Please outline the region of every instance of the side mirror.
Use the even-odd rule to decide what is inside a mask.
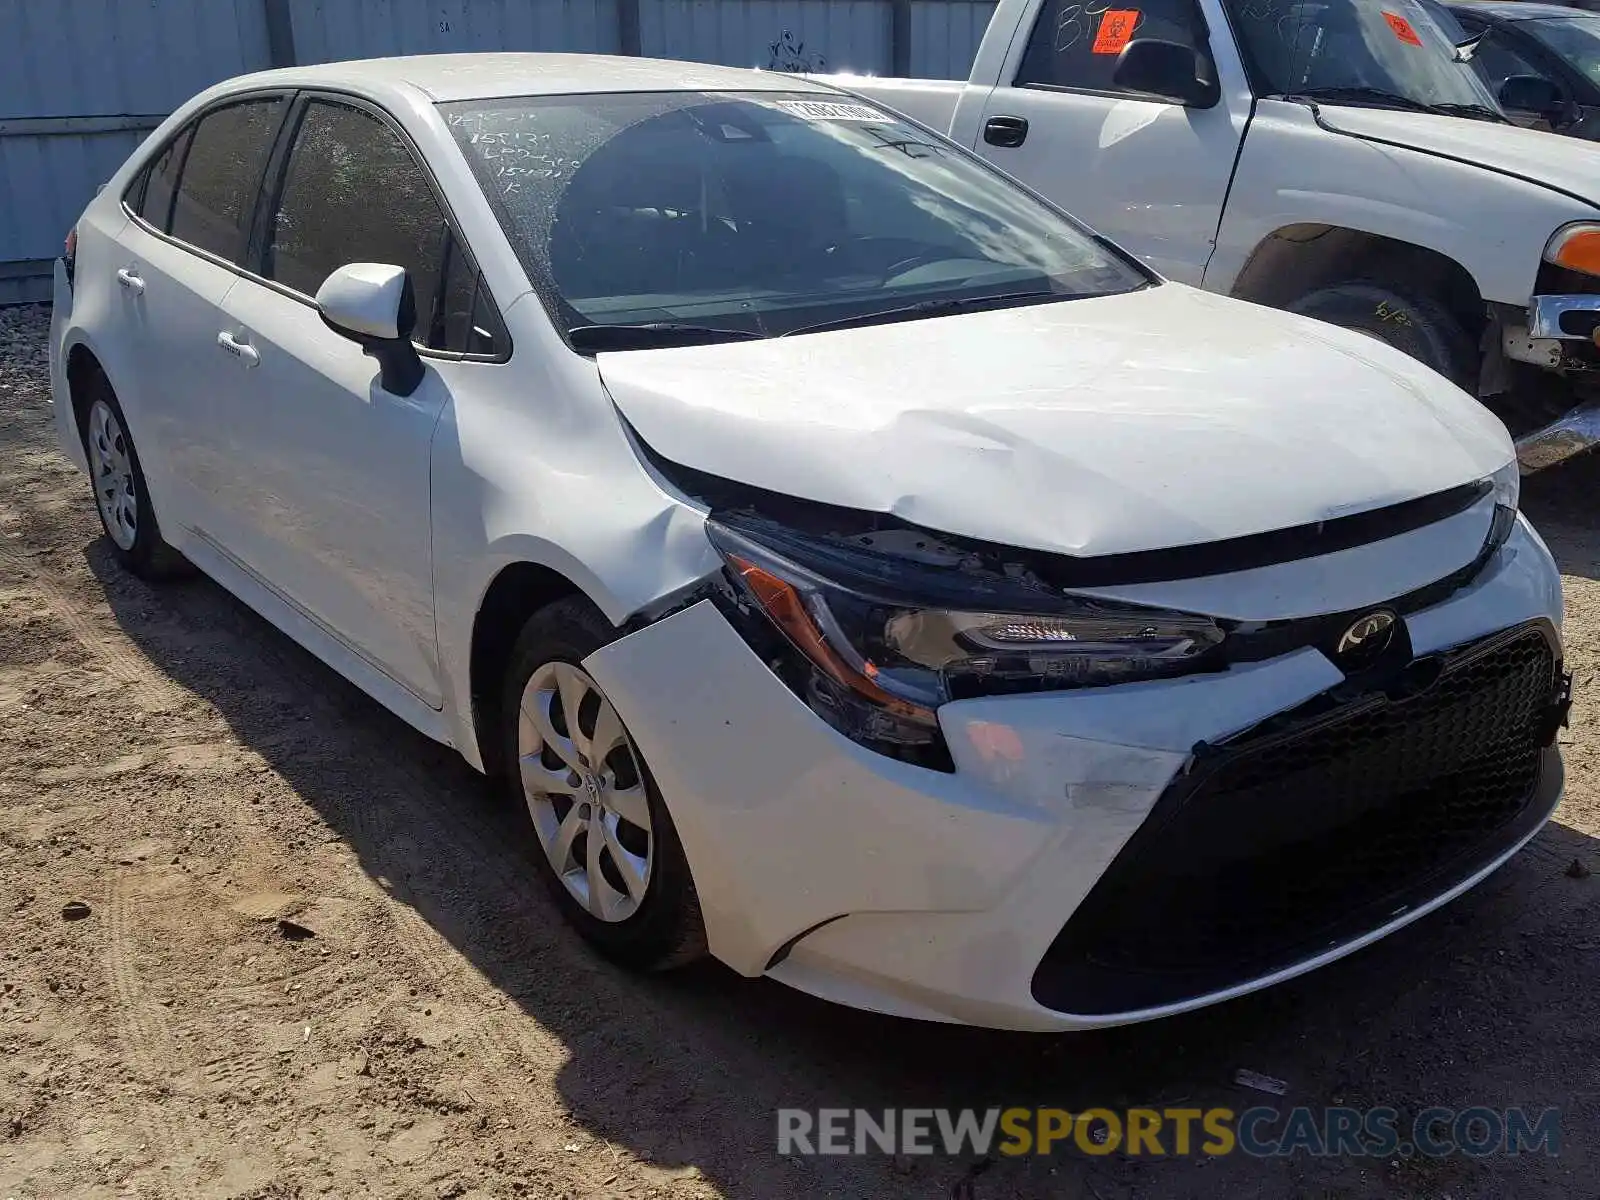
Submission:
[[[1502,107],[1509,111],[1529,113],[1554,120],[1558,120],[1565,116],[1567,107],[1565,99],[1558,87],[1548,79],[1533,75],[1513,75],[1506,78],[1499,87],[1498,98]]]
[[[405,268],[386,264],[352,263],[335,270],[321,286],[315,299],[324,323],[334,332],[357,343],[380,364],[380,383],[385,390],[399,396],[409,396],[419,387],[426,370],[410,338],[417,320],[413,287]]]
[[[1214,106],[1220,100],[1220,90],[1208,59],[1196,50],[1182,44],[1158,39],[1136,39],[1122,48],[1111,78],[1118,88],[1170,99],[1186,106],[1206,108]]]

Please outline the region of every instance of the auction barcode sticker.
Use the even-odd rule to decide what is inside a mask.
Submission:
[[[865,105],[825,101],[776,101],[777,107],[805,120],[880,122],[890,119],[882,111]]]

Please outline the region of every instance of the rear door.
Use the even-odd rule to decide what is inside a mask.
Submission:
[[[1002,69],[1000,85],[989,95],[974,149],[1171,278],[1199,285],[1210,255],[1233,167],[1250,113],[1250,94],[1242,76],[1232,77],[1224,65],[1221,102],[1210,108],[1194,108],[1123,90],[1111,79],[1120,51],[1133,38],[1162,39],[1208,50],[1207,22],[1196,0],[1045,0],[1027,39],[1015,41]]]
[[[227,469],[214,454],[212,407],[218,391],[230,381],[216,352],[215,339],[224,299],[237,280],[250,221],[271,149],[288,104],[287,95],[275,93],[232,98],[208,109],[176,134],[136,179],[122,200],[131,218],[119,240],[120,254],[108,267],[116,276],[121,334],[132,347],[138,383],[138,413],[129,412],[154,495],[159,498],[172,540],[181,544],[184,526],[203,521],[202,496]]]
[[[348,98],[311,96],[301,102],[281,177],[273,182],[253,274],[232,290],[212,339],[224,334],[232,344],[227,385],[219,394],[229,475],[213,493],[224,515],[215,538],[230,555],[351,651],[433,708],[440,707],[433,603],[430,466],[432,433],[458,385],[502,356],[507,343],[478,272],[424,164],[396,123],[373,107]],[[383,390],[375,360],[324,324],[313,298],[330,273],[353,262],[387,263],[407,269],[415,292],[418,318],[414,338],[428,363],[423,383],[405,398]]]

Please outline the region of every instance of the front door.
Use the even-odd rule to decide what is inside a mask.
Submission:
[[[1195,0],[1145,0],[1120,6],[1115,0],[1044,0],[1026,43],[1014,44],[1002,69],[1001,83],[988,98],[973,148],[999,167],[1039,191],[1170,278],[1199,285],[1211,253],[1227,189],[1249,114],[1249,92],[1242,80],[1223,77],[1221,102],[1210,108],[1193,108],[1121,90],[1111,78],[1119,53],[1131,38],[1156,38],[1206,49],[1205,23]]]

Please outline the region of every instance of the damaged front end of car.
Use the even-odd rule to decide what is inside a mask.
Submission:
[[[1509,535],[1515,515],[1514,463],[1505,481],[1487,480],[1380,510],[1223,542],[1086,559],[1001,545],[922,528],[897,518],[791,497],[700,472],[645,451],[660,476],[707,512],[705,534],[724,562],[723,572],[692,598],[709,597],[780,680],[833,729],[877,753],[938,771],[954,770],[936,713],[949,702],[994,696],[1094,688],[1217,672],[1314,646],[1366,683],[1411,661],[1402,616],[1450,596],[1477,576]],[[1397,635],[1360,663],[1339,645],[1349,625],[1373,606],[1282,620],[1244,620],[1091,594],[1089,589],[1190,576],[1217,575],[1319,554],[1420,528],[1490,502],[1493,517],[1473,560],[1426,586],[1386,599],[1380,610],[1397,622]]]

